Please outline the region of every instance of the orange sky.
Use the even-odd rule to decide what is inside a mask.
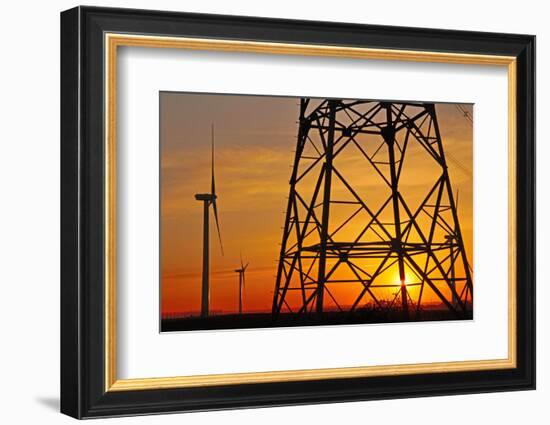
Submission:
[[[194,193],[208,193],[210,188],[210,124],[215,123],[216,145],[216,185],[221,228],[225,256],[221,255],[211,218],[211,245],[210,308],[212,313],[238,311],[238,275],[234,271],[239,265],[241,251],[245,262],[251,262],[246,274],[244,311],[270,311],[289,187],[288,183],[296,141],[299,98],[171,93],[162,92],[160,96],[161,152],[161,306],[162,315],[199,313],[202,258],[202,203],[194,199]],[[472,262],[472,126],[452,104],[438,104],[436,108],[451,179],[453,191],[459,190],[459,218],[468,257]],[[419,185],[433,180],[433,171],[418,159],[418,164],[409,170],[409,176],[404,176],[399,190],[412,200],[426,194],[418,190]],[[376,184],[364,177],[364,164],[350,157],[346,165],[347,175],[358,189],[367,192],[374,203],[377,191]],[[471,115],[472,105],[462,105]],[[396,269],[387,272],[397,275]]]

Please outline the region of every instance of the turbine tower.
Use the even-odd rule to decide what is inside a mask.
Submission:
[[[241,267],[240,269],[236,269],[235,272],[239,274],[239,314],[242,314],[243,300],[243,292],[245,285],[245,272],[249,264],[248,261],[246,265],[243,264],[242,256],[241,255],[240,261]]]
[[[212,205],[222,256],[224,254],[220,231],[217,207],[216,201],[217,197],[215,187],[214,156],[214,126],[212,123],[211,132],[211,189],[210,193],[203,193],[195,194],[195,199],[199,201],[203,202],[203,258],[202,277],[201,300],[201,317],[207,317],[209,314],[209,298],[210,294],[209,279],[209,209]]]
[[[386,102],[358,100],[301,98],[299,126],[277,272],[272,308],[274,321],[282,313],[318,320],[328,311],[337,311],[352,316],[376,310],[400,309],[402,319],[407,320],[410,314],[422,315],[423,299],[439,305],[457,318],[471,318],[473,298],[472,273],[467,257],[434,104],[418,102]]]

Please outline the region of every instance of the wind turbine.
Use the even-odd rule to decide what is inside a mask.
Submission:
[[[241,268],[240,269],[236,269],[235,272],[239,274],[239,314],[242,314],[243,298],[242,296],[244,287],[245,287],[245,272],[249,264],[248,261],[246,265],[243,265],[242,255],[240,259],[241,264]]]
[[[219,223],[216,200],[217,198],[215,187],[214,158],[214,126],[212,123],[211,132],[211,193],[205,193],[195,194],[195,199],[204,203],[203,204],[203,257],[202,280],[201,317],[207,317],[209,314],[209,297],[210,293],[209,282],[209,207],[212,206],[222,255],[224,255]]]

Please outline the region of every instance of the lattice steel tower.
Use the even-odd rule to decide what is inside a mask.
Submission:
[[[459,223],[456,201],[451,185],[434,103],[404,103],[302,98],[300,104],[299,128],[275,287],[272,310],[275,320],[283,313],[319,317],[328,312],[339,311],[357,314],[374,310],[395,311],[400,309],[405,320],[410,314],[421,315],[425,305],[439,305],[460,317],[468,317],[472,308],[472,278]]]

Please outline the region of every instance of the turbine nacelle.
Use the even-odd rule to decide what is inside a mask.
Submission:
[[[195,199],[198,201],[203,201],[214,202],[217,198],[218,197],[214,194],[202,193],[200,194],[195,194]]]

